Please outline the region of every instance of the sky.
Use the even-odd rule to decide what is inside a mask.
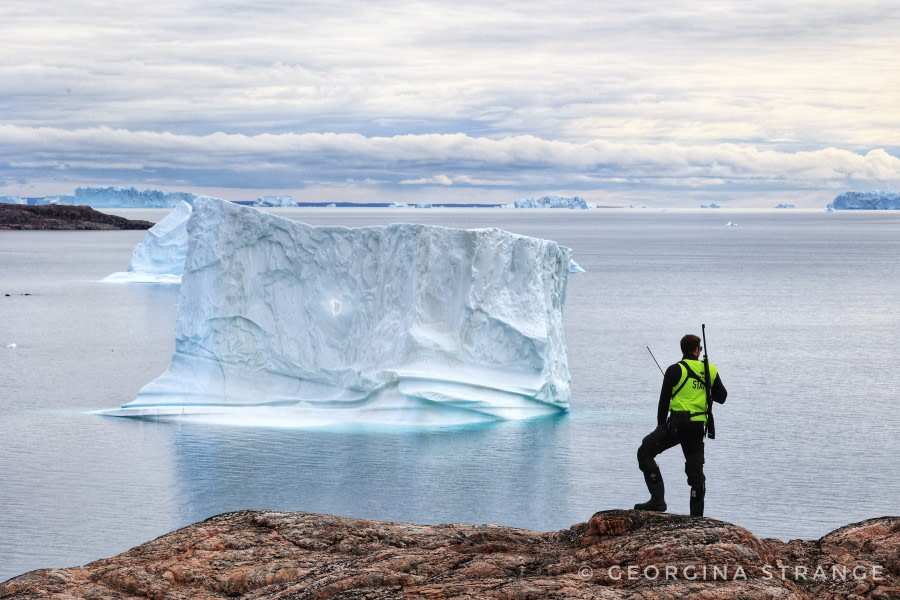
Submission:
[[[153,2],[34,0],[0,4],[0,195],[32,197],[69,193],[81,185],[113,185],[199,193],[247,201],[266,194],[288,194],[301,201],[404,202],[507,202],[546,194],[577,195],[602,205],[769,207],[782,202],[817,208],[847,190],[900,190],[900,8],[898,1],[575,1],[511,2],[506,0],[396,1],[157,0]]]

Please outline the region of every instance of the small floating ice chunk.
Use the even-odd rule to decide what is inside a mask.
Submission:
[[[725,227],[736,227],[738,226],[735,222],[731,221],[730,221],[725,224]]]
[[[573,260],[570,260],[570,264],[569,267],[570,273],[584,273],[585,271],[584,269]]]
[[[6,344],[6,348],[12,349],[17,348],[17,344],[13,342],[7,345]]]

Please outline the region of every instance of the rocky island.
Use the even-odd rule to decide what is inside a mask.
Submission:
[[[245,511],[223,514],[160,537],[117,556],[80,567],[31,571],[0,584],[0,599],[138,598],[245,599],[404,598],[501,598],[708,599],[900,599],[900,517],[882,517],[844,526],[816,541],[760,539],[744,528],[715,519],[626,510],[597,512],[589,521],[558,532],[539,532],[492,525],[415,525],[306,513]]]
[[[99,212],[88,206],[0,204],[0,230],[146,230],[153,226],[152,222],[128,219]]]

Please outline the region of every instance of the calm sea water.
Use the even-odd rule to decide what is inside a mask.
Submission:
[[[593,210],[584,211],[284,209],[276,212],[314,224],[362,225],[406,221],[461,227],[495,226],[568,244],[586,273],[571,278],[566,309],[566,327],[573,395],[570,413],[561,418],[460,429],[381,433],[257,429],[102,418],[84,412],[121,405],[166,368],[171,354],[178,290],[167,286],[100,284],[96,280],[125,267],[143,232],[0,232],[0,580],[38,567],[71,566],[116,553],[184,525],[224,511],[249,508],[308,511],[425,523],[492,523],[544,530],[566,528],[599,510],[627,507],[647,497],[634,455],[640,441],[654,426],[660,374],[646,349],[649,345],[663,365],[679,360],[678,339],[706,322],[709,353],[730,393],[727,404],[717,410],[718,439],[707,442],[707,515],[743,525],[761,537],[817,538],[845,523],[900,512],[900,411],[896,409],[900,384],[900,213],[864,213]],[[678,448],[660,457],[671,512],[688,512],[688,493]],[[119,211],[131,217],[158,220],[166,211]]]

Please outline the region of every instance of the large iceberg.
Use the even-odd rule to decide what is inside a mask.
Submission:
[[[900,209],[900,192],[896,192],[873,190],[875,191],[857,192],[846,192],[839,195],[827,207],[835,210],[896,210]]]
[[[563,412],[569,405],[569,376],[562,317],[570,266],[570,250],[551,241],[513,234],[499,229],[460,230],[433,226],[402,224],[354,229],[310,226],[250,208],[205,198],[197,200],[187,226],[189,242],[176,327],[176,347],[169,369],[141,390],[134,401],[100,414],[285,426],[369,424],[436,425],[459,424],[532,417]]]
[[[582,198],[577,196],[571,197],[562,197],[554,195],[550,195],[537,198],[529,198],[516,200],[513,205],[514,208],[555,208],[578,209],[585,209],[589,208],[588,204]]]
[[[112,187],[88,187],[84,188],[76,188],[74,195],[64,195],[48,197],[42,201],[45,203],[67,205],[86,205],[95,208],[173,208],[181,202],[192,204],[198,196],[192,193],[184,192],[165,192],[157,190],[147,189]]]
[[[0,203],[6,204],[27,205],[27,200],[18,196],[12,197],[4,195],[0,195]]]
[[[182,276],[188,245],[187,222],[191,214],[191,206],[183,201],[163,219],[151,228],[143,241],[134,248],[132,258],[127,271],[114,273],[104,278],[102,282],[117,283],[180,283]],[[570,273],[577,274],[586,272],[574,260],[570,258]]]
[[[259,196],[252,206],[263,207],[297,207],[298,205],[290,195],[269,195],[260,197]]]
[[[187,223],[192,212],[192,206],[185,202],[180,202],[169,214],[148,230],[144,240],[133,249],[132,256],[127,272],[114,273],[104,278],[103,282],[124,283],[180,283],[188,247]]]

